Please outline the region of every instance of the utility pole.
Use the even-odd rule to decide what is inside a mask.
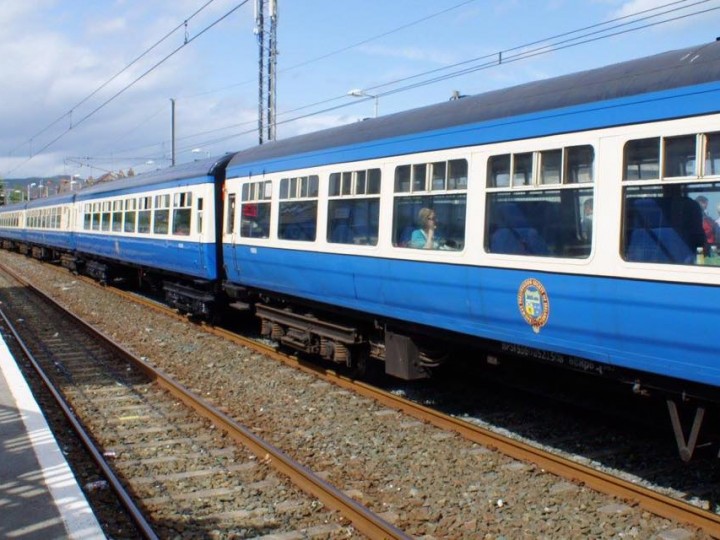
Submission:
[[[171,103],[171,166],[175,166],[176,162],[175,143],[175,99],[172,98],[170,99]]]
[[[276,72],[277,42],[277,0],[255,0],[255,27],[254,31],[257,37],[259,49],[258,98],[258,130],[259,144],[276,139]]]

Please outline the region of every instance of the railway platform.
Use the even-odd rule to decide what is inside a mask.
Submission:
[[[25,540],[76,539],[102,539],[106,538],[57,443],[15,360],[0,335],[0,538],[21,538]]]

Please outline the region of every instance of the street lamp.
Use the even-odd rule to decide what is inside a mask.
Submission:
[[[361,98],[363,97],[374,98],[374,115],[376,119],[378,116],[378,100],[379,96],[370,94],[365,91],[361,89],[352,89],[347,94],[348,96]]]

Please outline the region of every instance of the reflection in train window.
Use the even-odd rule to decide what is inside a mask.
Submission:
[[[280,195],[278,233],[278,238],[289,240],[304,241],[312,241],[316,240],[317,216],[317,201],[319,180],[317,175],[306,176],[280,179]]]
[[[256,238],[268,238],[270,229],[271,219],[271,205],[272,185],[270,181],[260,181],[256,182],[248,182],[242,185],[242,195],[241,214],[240,233],[241,237]]]
[[[379,200],[381,169],[362,170],[332,173],[329,178],[329,191],[327,241],[333,243],[364,245],[376,245],[378,238],[380,199]],[[371,198],[366,195],[376,195]]]

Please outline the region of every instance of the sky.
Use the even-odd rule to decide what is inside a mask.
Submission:
[[[176,163],[242,150],[258,143],[258,44],[254,29],[254,0],[102,0],[0,0],[0,56],[3,74],[0,95],[0,179],[69,175],[84,179],[131,168],[137,173],[170,166],[172,153],[172,100],[174,108]],[[720,36],[720,0],[281,0],[277,0],[277,139],[282,139],[374,116],[376,103],[380,116],[448,100],[454,92],[470,95],[709,42]],[[359,98],[347,95],[356,88],[374,97]]]

